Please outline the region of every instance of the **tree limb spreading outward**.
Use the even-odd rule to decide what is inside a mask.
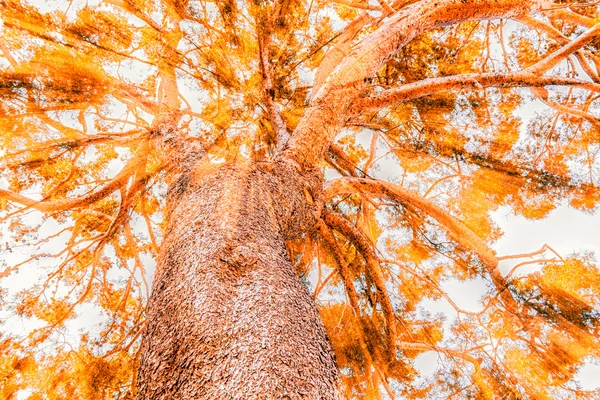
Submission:
[[[108,196],[128,183],[129,179],[141,169],[143,169],[146,161],[146,154],[142,154],[134,157],[128,161],[120,172],[116,176],[100,187],[85,195],[69,199],[53,201],[36,201],[20,194],[9,191],[10,190],[0,189],[0,197],[7,200],[23,205],[27,208],[31,208],[45,212],[64,211],[88,206]]]
[[[328,182],[324,192],[324,198],[351,193],[362,192],[371,196],[387,198],[398,203],[415,207],[439,222],[456,241],[466,247],[475,251],[484,264],[494,284],[498,290],[507,307],[515,313],[517,309],[517,305],[515,300],[507,289],[507,283],[498,268],[498,259],[493,251],[488,247],[486,243],[464,224],[434,203],[413,192],[388,182],[364,178],[345,177]]]
[[[557,85],[580,87],[591,91],[600,92],[600,84],[571,78],[543,76],[528,72],[517,73],[480,73],[459,75],[436,78],[431,78],[413,83],[403,85],[395,89],[390,89],[377,94],[359,100],[354,106],[358,110],[377,110],[383,107],[397,103],[431,95],[442,91],[491,87],[541,87]]]
[[[387,332],[389,343],[392,344],[396,342],[396,318],[394,308],[385,285],[385,281],[379,261],[374,249],[374,246],[362,232],[341,216],[332,211],[325,209],[323,215],[324,222],[328,225],[342,234],[355,245],[364,259],[368,270],[372,278],[387,321]],[[391,344],[390,349],[393,358],[395,353]]]
[[[348,109],[365,88],[365,79],[371,78],[387,60],[414,38],[428,29],[466,21],[485,20],[495,18],[516,18],[540,7],[537,1],[527,1],[516,3],[512,1],[499,1],[491,3],[487,1],[472,1],[466,2],[455,0],[425,0],[405,7],[395,13],[381,26],[358,43],[350,54],[343,58],[311,100],[310,104],[292,135],[282,155],[291,158],[301,165],[312,166],[320,161],[334,138],[349,117]],[[328,122],[326,126],[322,126],[323,120]]]

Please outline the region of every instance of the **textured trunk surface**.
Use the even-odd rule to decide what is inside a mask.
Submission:
[[[148,324],[142,343],[141,364],[137,382],[139,399],[233,399],[276,398],[337,399],[339,378],[333,354],[319,315],[307,289],[296,275],[287,256],[284,240],[295,232],[305,230],[314,220],[307,183],[288,165],[280,163],[277,174],[272,173],[273,167],[242,164],[219,166],[206,164],[181,177],[170,190],[168,222],[148,310]]]

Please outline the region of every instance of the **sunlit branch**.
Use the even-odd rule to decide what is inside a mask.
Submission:
[[[138,169],[142,168],[145,162],[145,154],[143,155],[137,155],[128,161],[122,170],[112,179],[100,188],[86,195],[75,198],[55,201],[37,201],[17,193],[8,190],[0,189],[0,197],[9,201],[20,204],[27,208],[31,208],[44,212],[61,211],[88,206],[104,198],[126,184],[129,179]]]
[[[357,1],[347,0],[330,0],[331,2],[341,4],[350,7],[358,9],[374,11],[382,11],[382,8],[380,7],[364,3],[361,3]]]
[[[403,101],[411,100],[444,91],[472,88],[497,87],[541,87],[551,85],[560,85],[575,86],[595,91],[600,92],[600,84],[593,83],[571,78],[539,76],[532,73],[519,72],[515,73],[494,73],[466,74],[437,78],[431,78],[421,81],[404,85],[398,88],[390,89],[372,96],[361,99],[355,104],[356,110],[374,110]]]
[[[499,256],[497,257],[498,261],[521,258],[530,257],[543,254],[548,250],[555,254],[558,258],[562,260],[563,259],[553,248],[546,244],[545,244],[538,250],[533,252],[527,253],[507,255],[503,256]]]
[[[314,97],[333,70],[337,67],[341,60],[349,54],[352,48],[352,43],[358,33],[367,25],[376,20],[367,13],[363,13],[343,29],[341,33],[335,38],[334,43],[327,51],[316,72],[310,97]]]
[[[597,24],[581,35],[535,64],[526,68],[523,72],[525,73],[538,74],[544,73],[552,68],[571,54],[578,50],[597,37],[600,30],[600,24]]]
[[[546,33],[550,37],[557,41],[559,43],[564,45],[570,41],[562,32],[555,27],[549,23],[537,19],[529,15],[525,15],[518,19],[522,23],[533,29]]]
[[[588,62],[585,58],[580,52],[577,52],[576,55],[575,55],[581,67],[584,71],[594,82],[599,83],[600,83],[600,77],[591,67]]]
[[[515,18],[528,13],[539,6],[538,2],[530,1],[517,2],[505,0],[491,2],[487,0],[476,0],[466,4],[459,0],[424,0],[409,5],[396,12],[377,29],[355,46],[350,54],[342,59],[339,64],[332,72],[325,83],[313,97],[309,107],[298,124],[282,156],[293,160],[303,168],[320,162],[333,140],[345,123],[353,117],[348,112],[356,98],[366,87],[365,80],[375,75],[386,61],[421,33],[429,29],[461,22],[502,18]]]
[[[518,19],[519,21],[536,30],[544,32],[563,46],[568,44],[571,42],[569,38],[562,34],[559,30],[549,23],[536,19],[530,16],[524,16]],[[597,59],[597,56],[591,52],[580,48],[576,51],[572,53],[579,61],[584,72],[591,77],[594,82],[598,83],[599,81],[597,73],[591,69],[586,60],[588,58]],[[594,26],[593,21],[581,24],[590,28]],[[567,10],[559,10],[563,12]]]
[[[436,180],[433,184],[432,183],[422,197],[427,198],[428,196],[433,190],[437,185],[447,180],[455,178],[460,178],[464,177],[460,174],[452,174],[440,178]]]
[[[328,209],[324,209],[322,213],[322,217],[325,223],[342,234],[355,245],[357,249],[363,257],[367,268],[377,289],[378,299],[382,306],[383,311],[387,321],[387,332],[390,343],[394,343],[396,336],[396,321],[394,309],[392,303],[385,285],[385,279],[383,275],[377,254],[375,253],[374,246],[363,232],[358,228],[350,223],[347,219]]]
[[[530,11],[535,5],[528,2],[499,1],[495,2],[481,1],[474,1],[467,4],[463,2],[454,0],[443,1],[435,0],[426,0],[408,5],[400,10],[378,29],[359,43],[354,49],[351,57],[347,57],[337,69],[337,73],[333,74],[332,78],[339,78],[337,82],[333,79],[330,85],[345,85],[355,83],[360,80],[373,76],[381,66],[387,60],[407,43],[425,30],[440,26],[455,24],[461,22],[501,18],[509,18],[516,17]]]
[[[550,259],[532,260],[524,261],[517,264],[506,274],[505,279],[508,281],[513,274],[521,267],[526,265],[539,264],[544,264],[560,262],[560,260],[556,258],[557,259]]]
[[[7,47],[4,41],[0,37],[0,50],[4,56],[8,61],[12,68],[16,70],[18,67],[18,63],[11,53],[9,49]]]

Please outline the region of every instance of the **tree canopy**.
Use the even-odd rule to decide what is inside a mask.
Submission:
[[[211,163],[224,163],[240,159],[265,161],[287,151],[300,165],[322,168],[325,181],[319,222],[312,231],[285,243],[296,270],[313,293],[334,349],[348,398],[591,398],[599,395],[581,390],[573,378],[584,362],[600,357],[600,272],[591,253],[557,254],[549,245],[526,254],[498,254],[490,247],[503,234],[489,215],[502,206],[530,219],[542,219],[561,204],[593,214],[600,200],[600,8],[584,1],[322,0],[127,0],[38,2],[21,0],[0,0],[0,202],[1,244],[0,283],[17,276],[41,276],[39,281],[16,292],[0,286],[0,307],[35,324],[23,337],[0,324],[0,399],[12,399],[25,392],[32,399],[130,399],[152,276],[165,222],[167,188],[183,163],[165,163],[162,153],[177,151],[182,159],[202,148]],[[444,281],[484,279],[488,288],[480,311],[461,310],[443,288]],[[425,380],[414,366],[415,357],[430,350],[439,353],[439,369]],[[424,306],[427,299],[448,301],[456,315],[440,315]],[[82,316],[100,321],[74,333],[75,321]],[[519,266],[538,263],[538,271],[521,275]],[[513,260],[514,268],[508,272],[498,269],[503,260]]]

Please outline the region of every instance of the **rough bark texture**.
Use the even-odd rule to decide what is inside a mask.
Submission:
[[[313,226],[317,209],[313,200],[321,185],[319,181],[302,178],[291,164],[281,161],[276,164],[235,164],[218,166],[206,163],[181,176],[171,188],[168,225],[165,235],[148,310],[148,324],[142,343],[141,363],[138,380],[138,399],[250,399],[254,398],[311,399],[338,399],[339,376],[333,353],[317,310],[305,286],[294,272],[284,246],[284,240]]]

